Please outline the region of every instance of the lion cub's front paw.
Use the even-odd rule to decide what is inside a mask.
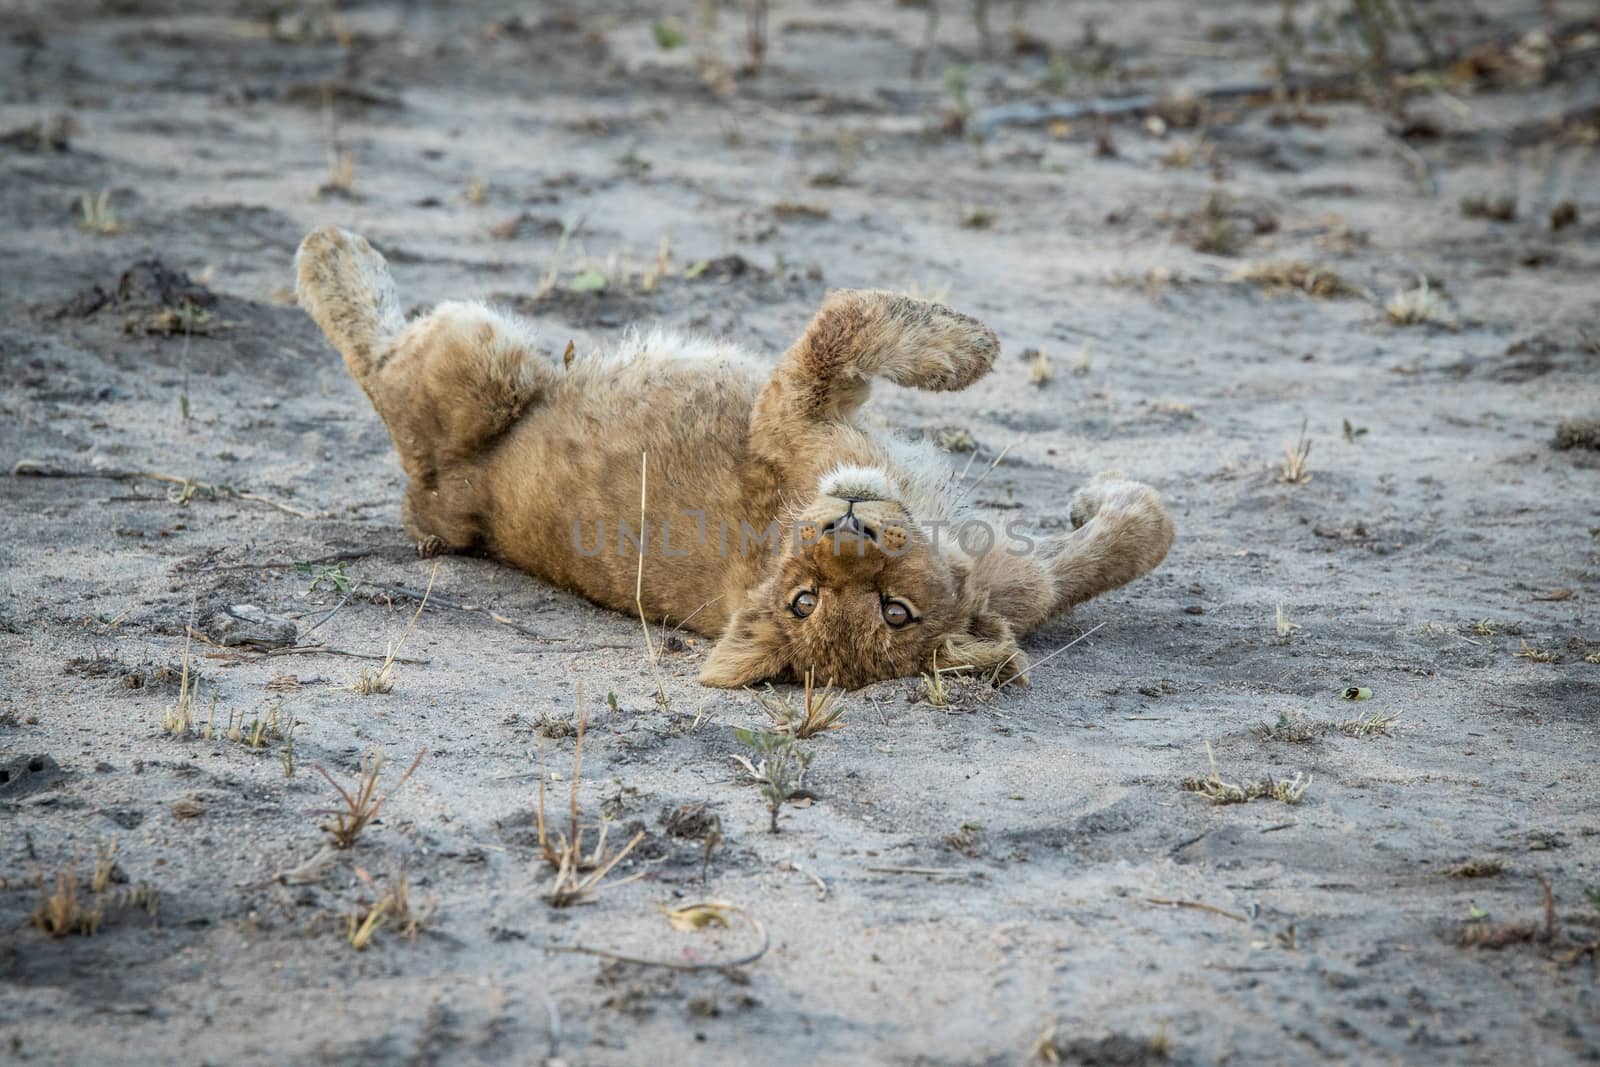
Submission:
[[[446,554],[449,548],[447,542],[435,535],[428,535],[419,540],[416,546],[419,559],[427,559]]]
[[[891,346],[880,372],[883,377],[899,385],[935,391],[951,391],[965,388],[990,370],[998,354],[999,346],[995,333],[978,320],[941,304],[895,295],[888,302],[886,320],[900,334],[897,343]]]

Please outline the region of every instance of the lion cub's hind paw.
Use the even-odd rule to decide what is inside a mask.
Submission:
[[[419,540],[416,545],[419,559],[428,559],[449,553],[450,547],[445,540],[435,535],[428,535]]]
[[[1078,529],[1095,517],[1106,502],[1113,497],[1137,496],[1149,488],[1139,483],[1126,481],[1120,471],[1106,471],[1095,475],[1089,484],[1075,492],[1069,505],[1069,517],[1073,529]]]
[[[999,352],[998,340],[994,332],[978,320],[941,304],[896,295],[889,301],[887,319],[901,333],[895,354],[887,360],[880,373],[895,384],[934,391],[952,391],[966,388],[990,370]]]

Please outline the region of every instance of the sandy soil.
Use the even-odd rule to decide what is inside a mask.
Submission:
[[[0,1057],[26,1062],[1017,1063],[1044,1052],[1082,1063],[1561,1063],[1599,1060],[1600,807],[1594,782],[1600,688],[1600,453],[1551,446],[1558,422],[1600,416],[1600,165],[1594,9],[1579,2],[1416,3],[1441,55],[1487,49],[1446,77],[1418,77],[1396,110],[1350,91],[1352,31],[1334,3],[1299,4],[1299,47],[1285,47],[1277,4],[1033,4],[1017,38],[997,3],[990,59],[961,5],[947,5],[925,78],[910,74],[924,16],[884,0],[775,5],[766,69],[739,75],[742,17],[722,12],[723,85],[707,87],[694,5],[378,4],[319,6],[74,0],[9,6],[0,45],[0,459],[102,477],[0,477]],[[942,709],[911,679],[850,694],[844,728],[814,740],[807,785],[772,836],[758,788],[740,781],[733,728],[767,721],[755,698],[697,687],[703,642],[669,643],[660,705],[638,625],[485,560],[448,558],[383,696],[346,688],[401,635],[430,576],[397,525],[402,478],[377,417],[287,291],[298,237],[323,221],[363,230],[389,255],[408,301],[493,296],[537,319],[554,350],[609,341],[634,320],[728,335],[773,358],[831,286],[883,285],[939,294],[997,327],[1007,354],[985,382],[952,398],[883,390],[878,410],[909,433],[945,433],[982,513],[1059,529],[1072,488],[1108,467],[1157,484],[1176,513],[1180,539],[1163,569],[1033,637],[1035,659],[1096,628],[1015,692],[955,691]],[[609,820],[608,848],[644,836],[588,903],[552,909],[534,818],[540,749],[552,773],[551,818],[564,826],[578,688],[591,715],[579,799],[586,826]],[[1270,77],[1274,53],[1328,90],[1284,105],[1252,99],[1162,113],[958,132],[1006,102],[1239,85]],[[167,737],[161,722],[179,702],[186,624],[242,603],[294,620],[303,655],[196,644],[188,656],[212,739]],[[350,851],[319,855],[333,777],[351,784],[363,753],[385,752],[384,790],[423,748],[428,754]],[[29,919],[62,870],[103,917],[95,936],[49,937]],[[1354,294],[1330,299],[1234,280],[1239,269],[1288,258],[1337,272]],[[1226,781],[1309,780],[1300,803],[1214,804],[1182,783],[1211,774],[1206,744]],[[405,876],[418,932],[391,918],[358,953],[346,932]],[[662,912],[706,899],[743,908],[727,930],[675,931]],[[1384,304],[1426,278],[1437,322],[1396,326]],[[681,972],[548,949],[554,945],[711,966]],[[1509,222],[1462,211],[1471,197],[1514,200]],[[86,230],[79,197],[104,191],[112,217]],[[1309,480],[1282,478],[1304,421]],[[277,715],[258,748],[226,734]],[[1394,62],[1415,69],[1420,47],[1397,30]]]

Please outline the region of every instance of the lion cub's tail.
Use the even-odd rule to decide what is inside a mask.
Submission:
[[[362,237],[331,225],[316,229],[304,238],[295,257],[297,299],[341,354],[351,374],[366,388],[370,374],[381,366],[386,351],[404,327],[404,316],[384,257]]]

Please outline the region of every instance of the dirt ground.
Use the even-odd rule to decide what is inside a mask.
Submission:
[[[1286,35],[1279,4],[1075,3],[993,4],[988,54],[966,5],[947,2],[917,77],[925,12],[884,0],[772,5],[764,68],[745,71],[744,15],[728,5],[710,37],[697,4],[10,2],[0,38],[0,460],[0,546],[0,1057],[16,1062],[995,1063],[1560,1063],[1600,1061],[1600,793],[1595,786],[1600,687],[1600,458],[1580,421],[1600,417],[1600,25],[1579,1],[1413,3],[1436,59],[1401,25],[1389,31],[1386,90],[1354,77],[1375,52],[1342,2],[1300,3]],[[1034,660],[1093,630],[1016,691],[885,682],[846,697],[845,727],[805,742],[814,759],[775,836],[732,729],[768,722],[754,695],[701,689],[702,640],[666,642],[660,702],[639,625],[486,560],[449,557],[380,694],[352,690],[410,623],[431,573],[398,527],[402,477],[378,418],[292,297],[290,259],[301,234],[326,221],[362,230],[389,256],[407,303],[493,297],[536,319],[554,352],[610,342],[632,321],[727,335],[774,359],[831,286],[883,286],[936,295],[994,325],[1005,349],[994,374],[954,397],[879,390],[885,420],[948,444],[981,515],[1058,530],[1075,485],[1113,467],[1158,486],[1175,512],[1179,541],[1161,570],[1029,639]],[[566,828],[579,688],[590,720],[578,793],[587,842],[641,840],[583,903],[553,908],[535,822],[542,750],[552,827]],[[295,620],[292,656],[193,642],[195,737],[162,731],[185,697],[185,630],[236,604]],[[333,790],[379,750],[385,806],[349,851],[323,850]],[[1100,100],[1161,95],[1156,107],[1017,123],[1014,102]],[[90,937],[70,914],[33,918],[63,871],[100,924]],[[727,929],[676,930],[664,913],[703,900],[733,904]],[[1221,780],[1300,796],[1213,804],[1208,744]],[[1283,99],[1203,94],[1283,74],[1306,91]],[[677,970],[568,951],[579,947],[698,968]]]

